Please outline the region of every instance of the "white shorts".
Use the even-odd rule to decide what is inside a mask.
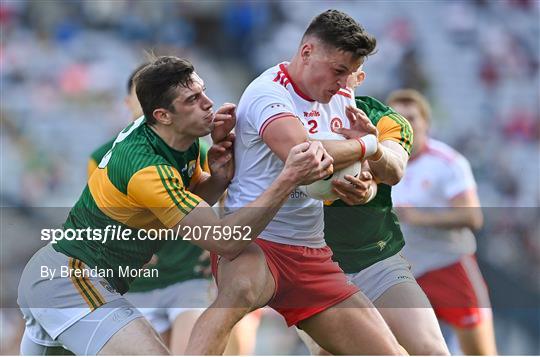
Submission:
[[[349,279],[374,303],[386,290],[393,286],[405,282],[410,282],[417,283],[411,271],[411,267],[407,260],[399,252],[397,254],[378,262],[368,267],[357,273],[346,274]]]
[[[37,251],[27,264],[22,274],[18,289],[18,302],[25,320],[25,335],[37,344],[44,346],[57,346],[61,344],[55,339],[71,326],[101,306],[120,299],[125,302],[112,304],[117,308],[133,308],[104,278],[96,277],[90,277],[60,276],[61,269],[72,268],[79,271],[87,268],[81,261],[67,256],[54,250],[50,244]]]
[[[170,285],[164,288],[143,292],[129,292],[124,295],[151,323],[158,333],[163,333],[170,329],[175,319],[182,313],[188,311],[197,311],[201,312],[209,306],[215,296],[215,291],[213,281],[209,279],[193,279]]]

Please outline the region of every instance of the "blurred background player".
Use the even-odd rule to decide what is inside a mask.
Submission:
[[[132,121],[136,120],[144,114],[137,98],[136,91],[133,80],[138,71],[149,63],[143,63],[136,68],[130,75],[127,82],[127,94],[124,99],[124,103],[128,110]],[[89,177],[97,167],[103,157],[111,148],[115,139],[113,138],[91,153],[87,166],[87,176]]]
[[[439,319],[451,325],[457,335],[463,353],[473,355],[497,355],[488,290],[475,258],[476,243],[472,230],[481,229],[483,222],[483,217],[472,171],[468,161],[454,149],[439,141],[429,137],[431,110],[427,101],[418,91],[407,89],[392,92],[386,102],[410,121],[414,131],[414,141],[411,158],[404,178],[394,189],[393,196],[395,204],[400,207],[399,216],[406,242],[404,254],[411,264],[413,272],[419,284],[427,295]]]
[[[386,105],[371,97],[361,96],[352,101],[378,129],[378,140],[388,151],[385,155],[393,155],[398,159],[395,167],[377,167],[376,158],[368,158],[363,164],[363,171],[360,176],[362,183],[360,187],[366,191],[365,201],[358,205],[350,206],[346,197],[325,204],[325,240],[334,253],[332,259],[338,263],[352,281],[370,299],[381,314],[401,345],[412,355],[445,355],[449,354],[434,313],[424,293],[415,280],[410,270],[410,266],[401,253],[404,241],[397,217],[393,211],[391,194],[393,185],[400,181],[405,170],[413,141],[413,131],[406,119]],[[353,98],[355,88],[363,83],[366,75],[361,67],[349,77],[347,93]],[[314,354],[326,353],[313,343],[305,334],[299,334]],[[338,194],[349,189],[350,184],[334,180],[334,188]],[[343,128],[331,128],[347,137],[354,137],[354,130]],[[371,172],[371,167],[375,167],[375,172]]]

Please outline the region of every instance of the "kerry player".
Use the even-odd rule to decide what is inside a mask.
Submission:
[[[199,247],[187,241],[166,241],[162,248],[152,256],[151,260],[145,266],[145,267],[159,270],[159,277],[139,277],[132,282],[129,292],[125,295],[128,300],[136,306],[159,334],[173,355],[183,355],[193,326],[203,310],[211,304],[213,295],[213,283],[208,275],[209,265],[209,257],[207,252]],[[199,139],[199,158],[203,173],[209,173],[208,161],[206,155],[208,148],[204,140]]]
[[[129,301],[133,303],[159,334],[173,355],[181,355],[185,353],[185,349],[195,321],[202,312],[211,302],[211,296],[210,291],[214,291],[212,281],[207,278],[209,267],[209,257],[207,252],[194,245],[181,241],[167,241],[146,265],[160,272],[158,277],[141,277],[135,280],[130,286],[130,291],[126,295]],[[253,333],[247,329],[253,329],[255,317],[250,315],[241,321],[234,329],[226,351],[229,355],[241,353],[244,345],[249,345],[245,337]],[[143,113],[136,95],[133,79],[137,72],[147,64],[142,64],[135,69],[130,76],[127,83],[127,95],[124,100],[133,120],[138,119]],[[114,137],[93,152],[88,162],[88,177],[96,169],[98,164],[111,148],[114,141]],[[209,173],[207,156],[208,146],[204,140],[199,139],[200,153],[200,165],[204,172]]]
[[[358,186],[366,191],[365,202],[361,205],[350,206],[342,200],[337,200],[325,207],[325,238],[334,253],[333,258],[347,274],[351,280],[375,305],[401,345],[412,355],[447,355],[448,351],[434,313],[426,296],[412,275],[409,264],[401,255],[404,242],[398,219],[392,208],[392,185],[396,183],[392,178],[390,170],[369,171],[374,161],[368,161],[360,178],[364,182]],[[402,167],[404,171],[413,143],[413,130],[407,120],[390,107],[371,97],[362,96],[355,99],[355,104],[362,115],[369,119],[378,129],[380,143],[392,143],[392,148],[397,149],[395,153],[402,158]],[[352,91],[364,81],[366,73],[361,69],[349,78],[349,87]],[[304,335],[300,335],[313,353],[322,353],[319,347]],[[346,192],[347,186],[338,180],[334,180],[336,193]],[[353,130],[345,128],[335,130],[347,137],[356,135]]]
[[[125,277],[115,273],[104,277],[84,275],[91,269],[116,272],[122,267],[138,270],[163,246],[164,240],[138,240],[138,234],[149,228],[171,228],[184,231],[208,225],[223,235],[234,227],[248,227],[253,237],[258,235],[297,185],[322,178],[332,172],[332,160],[319,143],[303,143],[292,148],[281,173],[270,187],[245,208],[220,220],[209,205],[218,199],[231,179],[234,167],[232,148],[234,137],[230,132],[235,122],[234,107],[212,112],[213,103],[204,93],[204,84],[189,62],[175,57],[160,57],[141,70],[135,77],[136,90],[144,115],[122,131],[91,177],[80,198],[69,214],[64,229],[102,229],[113,224],[133,233],[128,241],[111,240],[100,242],[88,237],[83,241],[61,240],[56,244],[49,244],[34,255],[26,266],[21,278],[18,301],[26,321],[26,328],[21,350],[28,354],[44,354],[49,346],[60,345],[77,354],[138,354],[163,355],[169,352],[153,328],[121,294],[127,292],[133,277]],[[224,240],[214,237],[190,241],[197,245],[232,260],[250,244],[249,240]],[[217,144],[208,152],[211,175],[205,178],[200,169],[198,138],[212,132]],[[71,276],[46,278],[40,276],[40,269],[44,266],[50,269],[70,268]],[[251,209],[263,206],[265,210]],[[215,120],[222,124],[216,127]]]
[[[211,304],[211,295],[212,283],[204,274],[209,268],[208,253],[197,246],[181,240],[182,241],[166,241],[162,248],[152,256],[151,261],[144,266],[150,267],[158,272],[158,277],[137,277],[130,286],[130,291],[126,295],[129,301],[134,304],[160,335],[172,354],[184,354],[191,330],[202,309]],[[144,115],[136,95],[134,77],[148,63],[144,63],[135,69],[129,77],[127,83],[127,94],[124,101],[133,121]],[[88,179],[95,170],[103,158],[112,147],[115,137],[101,146],[92,153],[88,162]],[[199,139],[199,154],[200,166],[204,172],[209,173],[207,156],[208,146],[204,140]]]

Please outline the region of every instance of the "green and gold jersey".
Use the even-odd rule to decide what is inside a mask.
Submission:
[[[155,269],[159,272],[157,277],[140,277],[134,280],[130,286],[130,292],[144,292],[156,289],[164,288],[170,285],[188,280],[200,278],[204,278],[201,267],[205,264],[208,266],[209,262],[200,262],[199,259],[204,251],[197,246],[184,241],[167,241],[159,251],[155,254],[157,261],[155,264],[147,264],[146,267]],[[204,140],[199,139],[199,149],[200,165],[204,171],[209,173],[208,163],[206,159],[208,146]]]
[[[116,139],[111,139],[111,140],[101,146],[97,149],[91,154],[87,164],[87,175],[88,179],[89,179],[91,175],[98,166],[102,159],[112,147],[115,140]]]
[[[165,244],[166,240],[141,240],[138,231],[142,229],[161,228],[171,228],[177,225],[202,199],[188,190],[190,186],[196,184],[202,176],[199,158],[199,146],[198,141],[182,153],[169,147],[147,124],[143,116],[123,130],[115,140],[112,147],[101,160],[97,168],[92,174],[80,198],[70,212],[63,228],[79,232],[83,240],[61,240],[52,246],[58,251],[71,257],[79,259],[91,268],[106,269],[114,273],[106,279],[123,295],[128,289],[133,277],[119,275],[119,267],[135,269],[139,269]],[[105,235],[108,228],[117,227],[115,232],[130,232],[130,236],[110,235],[107,240],[97,240],[95,231]],[[174,243],[183,244],[181,238]]]
[[[209,144],[203,140],[199,138],[200,163],[201,169],[205,172],[210,173],[209,162],[208,164],[207,156],[209,148]]]
[[[379,183],[376,197],[366,205],[349,206],[340,200],[334,201],[331,205],[325,206],[325,240],[334,253],[333,258],[346,273],[356,273],[399,252],[405,244],[397,216],[393,211],[393,206],[391,196],[391,186]],[[407,120],[392,109],[372,97],[356,97],[356,106],[366,113],[379,132],[379,141],[391,140],[398,143],[410,154],[413,137],[412,129]]]

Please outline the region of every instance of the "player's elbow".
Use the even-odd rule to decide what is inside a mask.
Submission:
[[[228,251],[222,254],[221,256],[222,256],[228,260],[231,261],[233,260],[240,254],[241,250],[233,250],[229,251],[228,249]]]
[[[236,241],[226,241],[222,249],[222,253],[218,254],[230,261],[234,260],[244,249],[246,245],[241,245]]]
[[[203,246],[203,248],[208,250],[213,253],[226,258],[230,260],[234,259],[238,253],[237,253],[235,248],[231,246],[232,241],[218,240],[214,240],[207,246]]]
[[[392,176],[389,184],[392,186],[396,185],[400,182],[404,175],[404,171],[402,168],[398,168]]]
[[[469,222],[469,228],[473,230],[479,230],[483,227],[484,221],[483,213],[482,212],[480,208],[476,209],[474,209],[469,216],[470,217]]]
[[[393,186],[399,183],[405,174],[405,170],[408,160],[408,156],[404,149],[396,143],[384,141],[384,149],[382,158],[377,163],[373,162],[370,162],[370,166],[374,172],[378,173],[382,182],[388,185]]]
[[[483,226],[484,221],[483,214],[480,207],[461,207],[458,208],[461,212],[463,223],[463,227],[465,227],[475,231],[480,230]]]
[[[387,174],[385,179],[382,181],[386,184],[392,186],[396,185],[400,182],[404,175],[404,171],[403,167],[397,166],[399,167],[396,167]]]

